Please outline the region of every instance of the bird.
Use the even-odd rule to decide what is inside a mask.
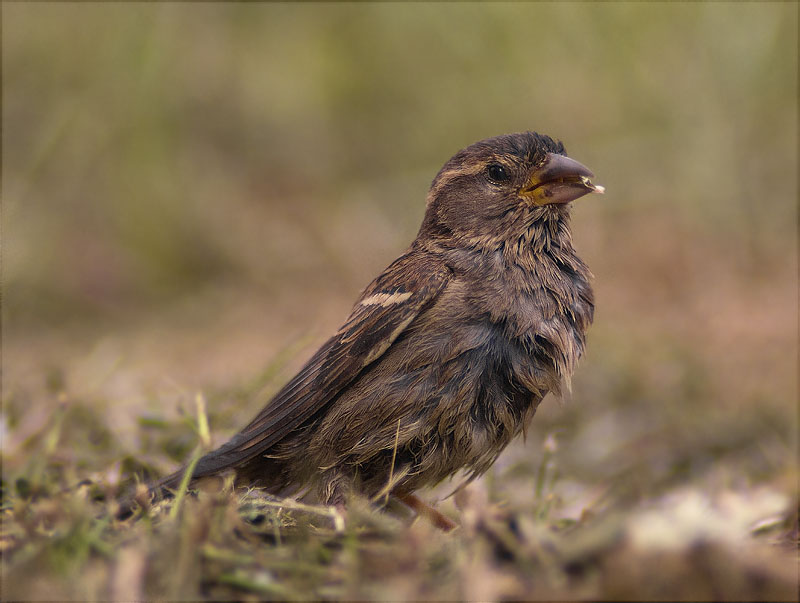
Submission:
[[[374,500],[391,495],[446,530],[457,525],[414,494],[461,472],[467,482],[487,471],[509,443],[526,429],[545,395],[561,395],[568,387],[594,315],[593,275],[573,247],[570,225],[571,202],[587,194],[605,192],[588,168],[567,156],[563,143],[542,134],[529,131],[488,138],[460,150],[439,170],[428,191],[423,222],[412,244],[362,291],[345,322],[239,433],[198,460],[192,470],[191,483],[206,477],[234,474],[236,486],[260,487],[273,494],[310,496],[322,504],[343,506],[354,492]],[[151,495],[168,496],[184,479],[185,467],[150,486]]]

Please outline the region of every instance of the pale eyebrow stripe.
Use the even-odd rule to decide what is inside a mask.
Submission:
[[[411,292],[400,293],[399,291],[394,293],[376,293],[365,299],[360,302],[361,306],[378,305],[385,307],[395,304],[404,302],[412,296]]]
[[[460,176],[471,175],[477,174],[485,169],[485,165],[481,163],[465,167],[454,168],[446,171],[440,174],[435,186],[430,191],[429,196],[433,197],[445,186],[453,180]]]

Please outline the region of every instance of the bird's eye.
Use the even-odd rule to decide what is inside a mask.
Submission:
[[[492,182],[499,183],[508,180],[509,176],[507,171],[503,165],[496,163],[488,165],[486,173],[488,177]]]

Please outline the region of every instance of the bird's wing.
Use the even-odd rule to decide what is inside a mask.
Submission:
[[[449,280],[451,271],[443,264],[412,249],[394,262],[366,288],[346,322],[312,357],[294,378],[285,385],[253,420],[226,444],[202,458],[194,471],[194,478],[210,475],[248,460],[264,452],[325,406],[356,378],[365,367],[380,357],[423,309],[433,301]]]

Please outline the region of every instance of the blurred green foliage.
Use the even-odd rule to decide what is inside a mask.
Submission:
[[[5,280],[11,317],[62,320],[75,311],[162,300],[223,277],[271,280],[318,270],[321,261],[343,262],[331,225],[367,246],[385,238],[386,232],[369,234],[373,220],[390,233],[376,268],[412,236],[421,216],[426,186],[444,160],[470,142],[503,132],[535,129],[563,139],[573,154],[592,167],[610,194],[593,216],[597,227],[621,236],[613,221],[620,212],[666,211],[699,223],[713,235],[736,238],[760,262],[775,238],[791,238],[796,184],[796,32],[793,5],[767,4],[527,4],[270,4],[185,6],[178,4],[8,4],[4,7],[4,162]]]

